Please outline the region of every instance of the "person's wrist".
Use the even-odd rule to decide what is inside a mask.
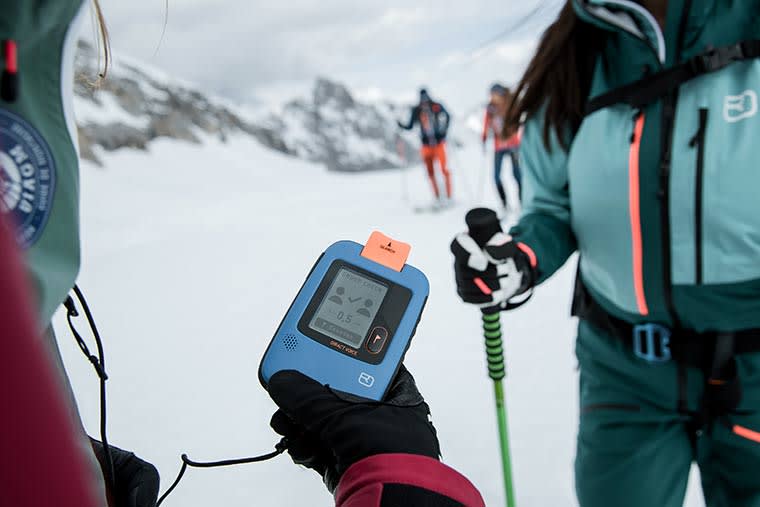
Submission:
[[[340,444],[333,448],[337,458],[336,467],[328,467],[323,475],[324,482],[328,489],[333,492],[347,470],[359,462],[379,456],[388,455],[411,455],[440,460],[440,448],[435,429],[428,419],[429,410],[427,404],[423,402],[416,406],[387,406],[388,411],[367,425],[362,431],[364,436],[358,439],[361,445],[345,447]]]
[[[534,260],[530,255],[521,248],[520,249],[518,243],[518,251],[515,257],[515,263],[517,268],[523,275],[521,286],[517,294],[523,294],[534,286],[538,277],[537,270]]]

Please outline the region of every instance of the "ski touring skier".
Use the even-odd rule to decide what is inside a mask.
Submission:
[[[451,203],[452,197],[452,187],[450,171],[447,165],[446,138],[451,119],[450,114],[442,104],[432,99],[425,88],[419,90],[419,102],[412,110],[407,123],[397,122],[398,126],[405,130],[411,130],[418,124],[420,128],[421,148],[420,154],[427,170],[428,176],[430,180],[435,200],[433,208],[437,209]],[[436,161],[444,180],[444,196],[440,191],[435,168]]]
[[[481,139],[483,144],[484,154],[489,135],[493,135],[494,157],[494,181],[502,206],[506,210],[508,206],[507,196],[501,176],[503,162],[506,155],[510,158],[514,180],[517,185],[519,198],[521,193],[522,181],[519,163],[519,156],[520,132],[518,128],[505,129],[505,118],[509,107],[513,99],[510,89],[496,82],[490,89],[490,100],[486,108]]]
[[[576,493],[581,507],[681,506],[693,461],[698,464],[707,507],[760,507],[760,232],[756,143],[760,130],[757,96],[760,85],[760,4],[754,1],[698,0],[644,0],[640,1],[568,0],[544,35],[518,87],[505,123],[515,125],[526,117],[521,153],[524,172],[523,214],[510,234],[496,234],[483,250],[465,233],[452,242],[459,293],[464,301],[486,307],[505,307],[509,300],[548,279],[576,251],[581,253],[572,313],[579,317],[576,351],[580,373],[580,417],[575,464]]]
[[[1,440],[7,473],[0,474],[0,490],[15,506],[76,505],[87,507],[155,507],[160,480],[156,468],[132,453],[86,437],[49,322],[61,302],[72,312],[67,294],[74,285],[80,265],[79,222],[79,170],[76,126],[72,110],[74,53],[80,23],[87,14],[88,0],[40,0],[34,3],[0,0],[0,38],[3,42],[0,88],[0,232],[0,298],[4,303],[0,329],[4,352],[0,375],[6,387],[24,384],[24,390],[3,389],[0,396],[1,405],[22,411],[12,417],[3,417]],[[294,462],[317,471],[340,507],[413,505],[482,507],[484,503],[478,491],[464,476],[440,462],[439,444],[428,407],[408,371],[402,366],[383,404],[344,396],[294,371],[280,372],[271,378],[268,391],[279,408],[269,421],[273,429],[288,438],[288,450]],[[102,29],[102,42],[107,49],[108,37],[97,0],[91,0]]]

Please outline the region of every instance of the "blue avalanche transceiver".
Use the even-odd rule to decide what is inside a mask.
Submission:
[[[375,231],[364,246],[352,241],[340,241],[330,246],[317,261],[281,323],[262,360],[258,376],[264,388],[274,373],[284,370],[296,370],[331,388],[373,400],[382,400],[398,370],[415,332],[429,293],[429,282],[420,270],[405,263],[411,247]]]

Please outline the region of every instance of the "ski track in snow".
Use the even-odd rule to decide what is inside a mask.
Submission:
[[[194,460],[213,460],[267,453],[279,439],[267,426],[275,407],[257,381],[257,369],[262,354],[313,263],[328,244],[343,238],[363,242],[374,228],[413,245],[410,262],[426,273],[431,283],[431,296],[406,361],[431,407],[446,462],[473,480],[490,506],[504,505],[492,387],[487,375],[479,312],[459,302],[455,292],[448,242],[464,225],[464,213],[480,194],[490,206],[496,203],[490,177],[491,155],[483,156],[476,143],[451,155],[457,206],[438,213],[413,214],[413,207],[430,202],[430,190],[423,168],[363,174],[335,174],[315,165],[271,152],[250,140],[235,137],[226,145],[210,139],[201,147],[168,140],[157,141],[147,153],[125,150],[104,156],[106,170],[85,163],[82,169],[82,221],[83,263],[79,282],[89,301],[106,344],[110,441],[155,463],[162,475],[162,491],[174,480],[184,451]],[[577,421],[577,376],[573,350],[575,321],[569,317],[574,259],[538,291],[529,305],[503,316],[508,374],[506,386],[514,475],[518,506],[575,506],[572,469]],[[191,469],[165,505],[169,507],[333,505],[318,476],[282,456],[268,463],[208,470]],[[96,376],[78,350],[59,311],[54,324],[88,432],[98,435],[98,386]],[[703,505],[693,474],[687,506]]]

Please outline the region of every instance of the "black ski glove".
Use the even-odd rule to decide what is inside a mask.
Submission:
[[[277,372],[269,381],[268,392],[280,408],[273,416],[270,423],[275,432],[288,438],[288,451],[295,463],[312,469],[321,475],[329,491],[334,492],[342,475],[353,464],[370,456],[389,453],[417,454],[439,459],[440,451],[435,429],[429,419],[430,410],[418,390],[411,374],[402,366],[384,402],[377,402],[334,391],[296,371]]]
[[[454,267],[458,294],[464,302],[474,304],[484,309],[504,310],[508,308],[510,299],[527,291],[533,287],[536,278],[536,274],[529,257],[508,234],[498,232],[491,237],[483,249],[466,233],[461,233],[451,242],[451,250],[455,258]]]
[[[158,497],[160,481],[159,474],[155,466],[137,457],[134,453],[109,445],[113,461],[115,477],[115,488],[109,489],[108,493],[113,507],[155,507]],[[91,443],[96,456],[106,477],[107,460],[104,447],[101,442],[91,438]]]

